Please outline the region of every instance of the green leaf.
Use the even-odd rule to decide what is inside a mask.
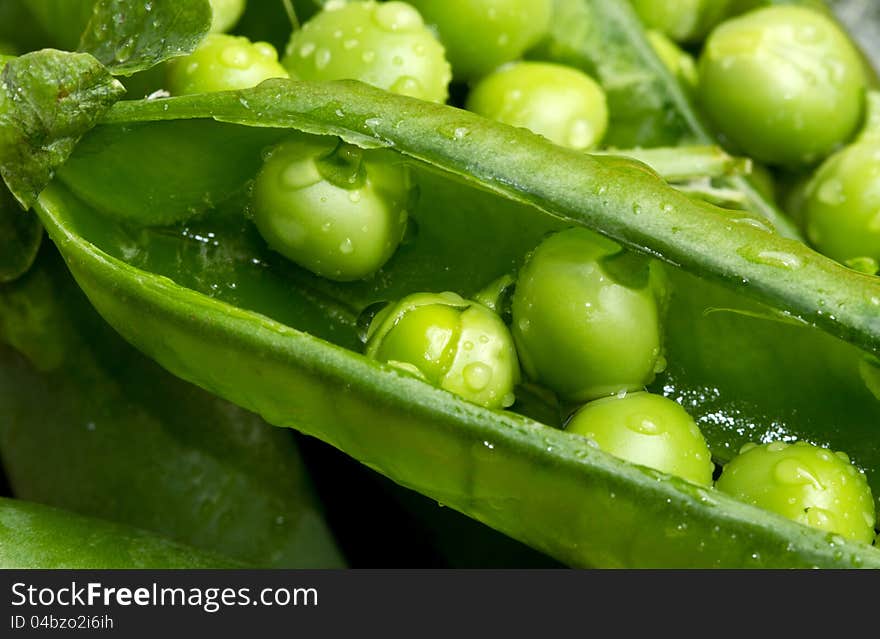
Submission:
[[[208,0],[96,0],[92,17],[82,36],[78,50],[90,53],[115,74],[127,76],[154,66],[171,58],[191,53],[208,32],[211,24],[211,8]]]
[[[16,58],[6,64],[0,83],[0,172],[10,190],[24,207],[29,208],[45,186],[53,178],[55,169],[66,160],[82,135],[90,130],[111,105],[122,95],[123,88],[96,59],[86,54],[65,53],[52,50],[43,50]]]
[[[42,227],[36,215],[30,212],[23,211],[4,184],[0,184],[0,284],[12,281],[27,272],[36,257],[42,238]]]
[[[94,313],[53,250],[44,251],[33,270],[12,285],[0,286],[0,338],[22,354],[0,344],[0,455],[11,487],[18,497],[149,530],[190,545],[262,567],[291,568],[335,568],[344,565],[322,516],[295,442],[284,432],[274,429],[258,418],[172,376],[128,345]]]
[[[121,525],[76,515],[44,506],[0,497],[0,569],[196,569],[243,568],[242,564],[229,559],[199,551],[147,532]]]

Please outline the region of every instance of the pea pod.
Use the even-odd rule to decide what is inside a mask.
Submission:
[[[629,566],[829,566],[880,565],[877,551],[810,530],[711,491],[620,462],[569,435],[519,415],[482,409],[358,354],[358,315],[371,304],[415,290],[454,290],[467,297],[516,265],[547,231],[574,224],[590,226],[631,247],[657,254],[708,280],[674,271],[668,370],[658,390],[683,400],[705,427],[711,450],[720,460],[731,457],[740,437],[785,436],[828,441],[869,471],[880,467],[873,441],[879,405],[871,390],[872,371],[858,350],[819,333],[805,323],[748,300],[755,297],[866,347],[879,343],[869,295],[879,285],[770,232],[754,219],[728,214],[675,193],[641,164],[568,152],[530,134],[445,107],[394,96],[357,84],[270,83],[239,93],[117,105],[54,184],[40,197],[39,213],[83,290],[106,319],[134,344],[176,374],[263,415],[268,421],[319,437],[397,481],[457,509],[572,565]],[[110,193],[90,172],[111,157],[148,168],[129,190],[150,192],[164,175],[134,141],[175,126],[181,138],[202,128],[268,136],[275,126],[338,136],[361,146],[389,146],[411,163],[423,192],[413,216],[418,230],[373,281],[343,284],[321,280],[273,257],[241,214],[244,200],[233,195],[202,217],[171,227],[129,227],[99,213],[72,192]],[[200,185],[210,179],[199,165],[167,167]],[[216,155],[222,136],[205,133],[205,157]],[[801,365],[792,370],[778,366],[792,357]]]
[[[67,273],[54,250],[46,248],[32,271],[15,283],[0,287],[0,456],[13,491],[18,497],[141,528],[254,565],[273,567],[339,567],[343,562],[321,514],[295,444],[285,433],[270,428],[258,418],[170,376],[124,342],[93,311]]]
[[[76,515],[44,506],[0,497],[0,567],[7,569],[63,569],[145,569],[178,568],[199,569],[242,568],[238,562],[181,545],[165,538],[130,527]]]

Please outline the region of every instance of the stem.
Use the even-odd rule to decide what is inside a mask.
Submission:
[[[749,174],[752,169],[752,161],[748,158],[735,157],[727,154],[721,147],[705,145],[646,149],[612,150],[593,153],[597,155],[613,155],[622,156],[638,160],[650,166],[668,182],[683,182],[703,178],[718,178]]]

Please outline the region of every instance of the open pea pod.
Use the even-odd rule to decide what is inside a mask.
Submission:
[[[169,569],[174,568],[201,569],[240,568],[244,565],[233,560],[185,546],[166,538],[131,527],[78,515],[48,507],[23,501],[0,498],[0,569]]]
[[[485,410],[361,355],[359,317],[374,303],[419,290],[454,290],[467,296],[516,267],[547,232],[576,224],[592,227],[636,250],[658,255],[674,265],[668,356],[671,370],[656,383],[700,418],[718,459],[728,458],[743,438],[796,437],[844,448],[868,472],[876,489],[880,468],[875,445],[878,410],[870,362],[860,350],[811,328],[816,324],[833,335],[874,351],[880,346],[880,282],[851,272],[745,217],[690,200],[667,186],[643,165],[612,157],[594,157],[561,149],[536,136],[451,108],[399,97],[356,83],[313,84],[272,81],[244,92],[118,104],[82,144],[38,202],[38,213],[81,287],[104,318],[136,346],[176,374],[263,416],[271,423],[315,435],[389,477],[570,564],[580,566],[880,566],[880,552],[793,523],[716,493],[615,459],[552,427],[559,417],[518,404],[512,408],[542,415],[544,423],[510,412]],[[413,166],[421,192],[410,236],[380,274],[368,281],[349,284],[330,283],[288,264],[268,250],[245,213],[249,183],[264,148],[292,130],[338,136],[365,147],[388,146]],[[165,197],[160,185],[171,179],[189,184],[178,201]],[[121,167],[119,183],[99,178],[108,166]],[[251,160],[224,162],[232,145]],[[160,202],[153,220],[138,199]],[[183,159],[172,166],[165,160],[179,147]],[[151,140],[166,148],[155,155]]]
[[[261,567],[302,568],[336,568],[344,563],[323,518],[295,443],[288,434],[268,426],[261,419],[172,376],[124,342],[91,308],[53,249],[44,249],[34,268],[15,283],[0,287],[0,457],[15,496],[155,532],[189,545]]]

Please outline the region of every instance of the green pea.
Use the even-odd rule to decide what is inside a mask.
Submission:
[[[674,77],[690,92],[694,92],[698,84],[698,75],[695,59],[659,30],[648,30],[645,35],[660,59]]]
[[[569,432],[585,436],[597,444],[600,449],[620,458],[707,486],[711,485],[714,468],[706,440],[692,418],[678,403],[664,397],[645,392],[636,392],[596,400],[581,408],[572,418],[565,429]]]
[[[605,93],[595,81],[581,71],[561,65],[541,62],[518,62],[502,67],[479,82],[474,88],[467,101],[467,108],[474,112],[510,125],[527,128],[560,145],[579,150],[596,148],[604,136],[608,125],[608,112]]]
[[[355,79],[398,94],[441,103],[447,100],[451,72],[442,45],[427,27],[418,11],[407,3],[394,1],[379,4],[371,0],[347,3],[331,0],[290,39],[283,62],[293,75],[304,80],[326,80]]]
[[[575,228],[550,236],[537,248],[521,271],[512,301],[513,333],[523,368],[530,378],[549,387],[566,400],[582,402],[622,391],[641,390],[666,365],[662,355],[662,318],[665,299],[665,279],[661,265],[655,261],[621,250],[620,246],[585,229]]]
[[[874,536],[875,513],[873,498],[865,476],[851,463],[846,455],[802,442],[790,445],[780,441],[763,445],[746,445],[738,456],[726,465],[716,484],[718,489],[741,500],[781,515],[800,523],[843,536],[848,539],[870,544]]]
[[[729,14],[731,0],[632,0],[633,6],[647,28],[659,30],[677,42],[693,42],[703,39],[707,33]]]
[[[819,251],[841,262],[866,257],[880,260],[880,141],[867,141],[846,148],[829,158],[816,173],[807,186],[803,203],[807,233],[810,241]]]
[[[271,152],[255,182],[252,205],[256,225],[271,248],[318,275],[339,281],[351,281],[366,278],[379,270],[392,255],[403,237],[413,194],[409,170],[395,155],[382,150],[366,151],[341,143],[334,138],[298,135],[282,143]]]
[[[374,318],[368,332],[367,355],[380,361],[390,363],[416,374],[429,382],[485,407],[500,408],[512,405],[514,401],[514,390],[520,376],[515,346],[508,329],[497,314],[478,303],[466,300],[453,292],[439,294],[423,293],[411,295],[388,307]]]
[[[465,80],[473,80],[487,74],[501,65],[519,58],[529,49],[540,41],[548,31],[553,11],[553,0],[411,0],[429,22],[436,27],[445,46],[456,77]]]
[[[755,11],[724,23],[709,38],[701,56],[699,94],[703,107],[724,138],[739,150],[764,163],[796,168],[822,159],[854,135],[863,113],[865,84],[862,62],[853,44],[831,19],[813,10],[791,6],[776,6]]]
[[[211,27],[211,31],[216,33],[225,32],[234,27],[241,17],[246,7],[246,0],[210,0],[213,17]]]
[[[277,51],[272,45],[264,42],[253,43],[245,37],[222,34],[209,34],[192,54],[171,61],[168,65],[168,90],[175,95],[184,95],[250,88],[269,78],[288,77],[288,71],[279,63]]]

